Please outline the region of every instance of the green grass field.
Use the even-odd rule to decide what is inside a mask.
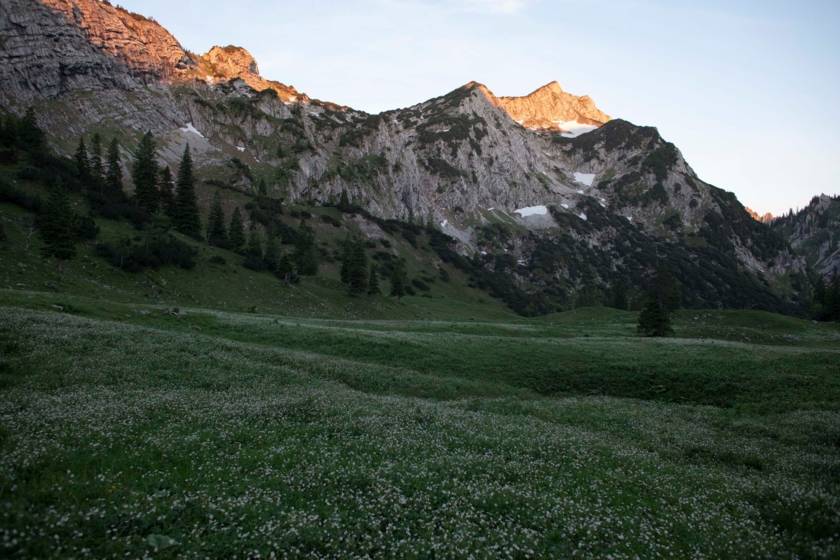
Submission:
[[[0,553],[4,557],[113,557],[468,558],[836,558],[840,553],[840,328],[748,311],[681,311],[675,319],[676,337],[657,341],[635,337],[635,314],[600,308],[585,308],[531,320],[507,316],[489,303],[461,309],[429,306],[432,319],[410,319],[429,297],[386,303],[396,319],[319,319],[269,312],[248,313],[126,299],[121,302],[65,292],[0,289]]]

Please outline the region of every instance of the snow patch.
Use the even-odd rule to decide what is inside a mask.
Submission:
[[[204,135],[199,132],[194,126],[192,122],[188,122],[185,126],[180,128],[181,131],[187,133],[191,133],[196,135],[202,138],[205,138]]]
[[[236,149],[240,152],[244,152],[246,148],[243,146],[236,146]]]
[[[569,209],[569,205],[565,203],[562,203],[561,206],[565,209]]]
[[[583,184],[587,186],[592,186],[594,179],[596,174],[592,173],[584,173],[574,172],[574,177],[576,182]]]
[[[515,213],[520,214],[521,217],[525,217],[533,215],[544,215],[548,213],[547,206],[542,205],[527,207],[515,210]]]
[[[592,125],[581,123],[575,120],[567,121],[558,120],[554,122],[561,130],[561,136],[569,138],[574,138],[598,128],[596,125]]]
[[[587,221],[588,219],[587,215],[583,212],[582,212],[577,216],[584,221]]]
[[[448,223],[448,220],[444,219],[440,224],[441,227],[443,228],[447,227]]]

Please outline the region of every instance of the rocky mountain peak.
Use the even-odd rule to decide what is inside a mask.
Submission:
[[[773,214],[768,212],[763,215],[749,207],[744,208],[750,216],[752,218],[756,221],[762,223],[768,223],[772,222],[774,218]]]
[[[168,78],[194,65],[193,57],[182,47],[175,37],[154,20],[99,0],[37,0],[39,4],[56,14],[63,16],[67,23],[74,26],[83,32],[90,44],[104,51],[125,64],[136,74],[161,78]]]
[[[238,79],[257,91],[272,90],[276,92],[281,100],[285,102],[302,102],[307,103],[311,101],[309,97],[297,91],[294,87],[263,78],[260,74],[257,63],[249,51],[242,47],[231,45],[222,47],[216,45],[198,59],[198,67],[192,76],[210,83],[225,82]]]
[[[610,120],[609,116],[600,110],[589,96],[578,96],[564,91],[557,81],[552,81],[527,95],[518,97],[498,97],[498,103],[511,117],[525,127],[530,129],[556,131],[572,137],[594,129]]]

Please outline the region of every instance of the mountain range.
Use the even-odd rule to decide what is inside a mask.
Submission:
[[[262,184],[268,197],[295,204],[336,204],[342,197],[374,218],[423,224],[445,234],[453,252],[471,259],[485,274],[483,284],[492,294],[503,296],[502,279],[527,296],[522,308],[534,313],[590,299],[602,300],[619,286],[642,286],[656,268],[666,266],[679,282],[684,306],[746,306],[791,311],[803,306],[813,270],[827,275],[837,263],[837,220],[824,222],[829,238],[811,243],[812,221],[789,218],[764,223],[755,219],[733,194],[699,179],[676,146],[662,138],[657,130],[606,115],[589,96],[573,96],[554,81],[522,97],[497,96],[485,85],[473,81],[441,96],[410,107],[372,114],[313,98],[289,85],[264,78],[249,51],[237,46],[215,46],[202,56],[188,51],[157,21],[98,0],[5,0],[0,7],[0,106],[17,115],[33,106],[55,149],[70,155],[80,136],[95,132],[118,136],[126,161],[132,157],[143,134],[150,130],[158,140],[160,161],[173,167],[189,144],[202,178],[198,199],[205,212],[219,187],[255,196]],[[361,226],[368,236],[377,235],[374,222]]]

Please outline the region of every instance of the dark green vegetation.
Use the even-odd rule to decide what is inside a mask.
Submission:
[[[635,314],[598,307],[531,320],[479,321],[345,321],[118,303],[64,294],[0,290],[0,483],[2,552],[7,557],[110,555],[180,557],[253,555],[303,557],[428,557],[433,549],[446,557],[777,557],[830,558],[839,553],[834,535],[840,530],[840,376],[839,329],[762,312],[677,312],[674,339],[645,339],[635,335]]]

